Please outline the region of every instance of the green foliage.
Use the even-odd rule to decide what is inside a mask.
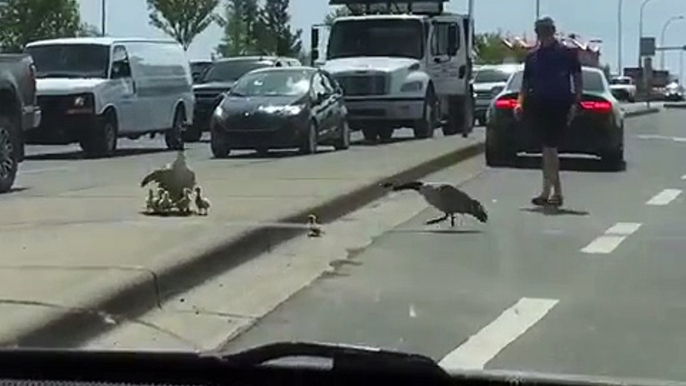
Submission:
[[[515,47],[511,48],[503,43],[504,37],[500,31],[493,33],[486,33],[476,34],[474,43],[475,49],[477,55],[476,60],[476,64],[501,64],[507,61],[522,63],[528,51],[524,48],[520,47]]]
[[[261,8],[257,0],[228,0],[225,7],[225,11],[220,23],[224,28],[224,36],[221,43],[217,48],[218,53],[226,57],[231,56],[255,54],[288,56],[298,58],[302,53],[301,30],[293,31],[290,26],[289,0],[266,0]]]
[[[149,13],[150,24],[166,33],[182,45],[186,51],[195,38],[209,27],[213,23],[218,19],[214,12],[219,3],[219,0],[147,0]]]
[[[26,44],[32,41],[53,38],[77,36],[81,26],[78,0],[7,0],[4,7],[0,7],[0,45],[5,52],[21,52]]]
[[[91,24],[87,23],[82,23],[79,28],[79,31],[77,32],[77,36],[82,37],[94,37],[101,36],[102,32],[101,29]]]

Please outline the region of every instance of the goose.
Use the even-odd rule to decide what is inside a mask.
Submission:
[[[427,221],[427,225],[436,224],[450,219],[451,226],[455,227],[455,214],[463,215],[467,214],[473,216],[481,222],[486,223],[488,219],[488,215],[481,203],[474,199],[464,192],[452,185],[443,183],[427,183],[419,181],[414,181],[402,184],[384,183],[383,187],[390,188],[394,191],[414,190],[423,196],[426,202],[433,207],[444,213],[444,216]]]
[[[170,197],[174,203],[182,198],[184,188],[193,189],[196,184],[196,179],[195,172],[190,169],[187,165],[185,155],[183,151],[179,151],[176,159],[172,164],[160,169],[155,170],[144,177],[141,183],[141,188],[153,182],[157,183],[159,187],[169,192]]]

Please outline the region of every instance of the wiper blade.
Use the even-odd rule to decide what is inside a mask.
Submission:
[[[388,371],[396,374],[406,372],[423,376],[435,376],[449,381],[450,376],[437,362],[427,356],[367,347],[338,344],[295,342],[282,342],[262,346],[237,353],[219,356],[228,363],[239,366],[259,366],[271,361],[293,357],[311,357],[329,359],[333,360],[333,371],[339,370],[346,371]]]

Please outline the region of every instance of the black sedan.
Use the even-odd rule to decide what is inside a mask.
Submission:
[[[624,114],[620,104],[611,93],[607,79],[601,70],[584,66],[582,71],[583,81],[583,98],[578,108],[578,112],[566,134],[559,150],[560,153],[593,155],[600,157],[603,162],[614,168],[621,168],[624,164]],[[515,119],[513,111],[517,103],[523,72],[520,70],[511,76],[506,87],[492,102],[487,112],[486,133],[486,163],[490,166],[505,166],[514,161],[519,153],[540,153],[541,149],[534,139],[526,119],[519,121]]]
[[[211,150],[216,158],[227,157],[232,149],[252,149],[264,153],[271,149],[298,148],[302,154],[311,154],[316,152],[318,145],[332,145],[339,151],[350,147],[350,131],[347,121],[347,111],[344,104],[342,90],[329,74],[316,68],[305,67],[255,69],[241,77],[215,110],[210,123],[211,137]]]

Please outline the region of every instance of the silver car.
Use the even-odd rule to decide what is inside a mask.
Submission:
[[[524,67],[520,64],[503,64],[501,65],[486,65],[480,66],[476,72],[474,81],[475,103],[475,120],[480,125],[485,125],[486,112],[493,98],[499,94],[505,87],[510,76]]]

